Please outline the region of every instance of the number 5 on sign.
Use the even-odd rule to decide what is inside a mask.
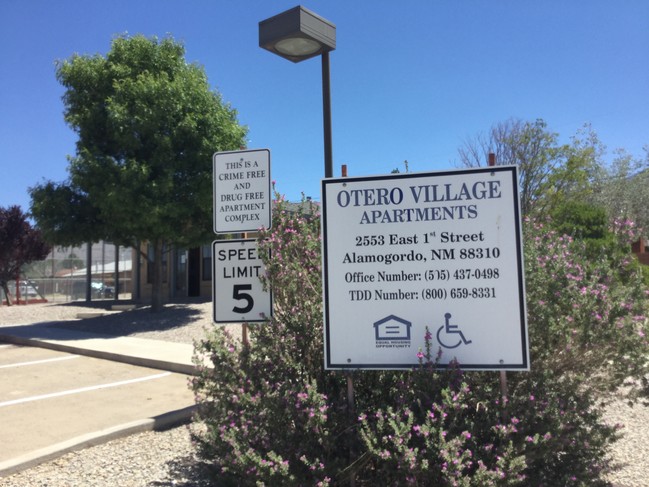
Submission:
[[[217,240],[212,243],[212,259],[213,319],[214,323],[259,322],[272,315],[272,297],[270,292],[263,290],[259,277],[265,273],[265,267],[259,255],[256,240],[252,239],[241,239],[237,240]]]

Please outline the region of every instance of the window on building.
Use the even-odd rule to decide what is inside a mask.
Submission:
[[[212,244],[202,245],[201,251],[202,259],[202,278],[204,281],[208,281],[212,279]]]

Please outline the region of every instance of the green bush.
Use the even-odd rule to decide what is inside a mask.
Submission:
[[[609,228],[606,210],[602,207],[593,206],[592,204],[577,202],[567,202],[559,206],[552,212],[552,227],[560,234],[570,236],[574,238],[599,240],[604,239],[612,234]]]
[[[642,277],[643,282],[646,288],[649,289],[649,265],[645,265],[638,263]]]
[[[615,250],[618,244],[616,236],[609,227],[608,217],[605,208],[586,203],[571,201],[557,207],[552,213],[551,226],[557,234],[571,237],[582,242],[585,254],[591,258],[606,258],[607,255]]]
[[[420,353],[421,367],[412,371],[358,371],[351,374],[355,395],[354,411],[349,408],[346,374],[323,370],[319,218],[303,205],[293,214],[280,198],[271,230],[260,232],[260,247],[273,251],[263,281],[274,290],[274,317],[262,325],[250,325],[250,346],[243,346],[218,327],[197,348],[197,355],[208,355],[214,367],[204,369],[192,384],[199,404],[195,437],[200,457],[214,465],[219,481],[225,485],[339,485],[354,477],[358,485],[506,486],[511,485],[603,485],[602,476],[611,469],[606,453],[618,436],[617,428],[603,422],[602,409],[610,395],[628,377],[639,378],[647,372],[644,358],[647,351],[645,307],[648,299],[622,239],[606,259],[588,260],[583,244],[533,222],[525,222],[525,249],[531,364],[530,372],[508,373],[509,397],[502,399],[498,373],[461,371],[461,363],[447,370],[436,369],[430,346]],[[616,238],[628,237],[629,228],[618,224]]]

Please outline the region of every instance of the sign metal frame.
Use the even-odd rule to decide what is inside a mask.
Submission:
[[[265,271],[265,267],[258,253],[257,241],[253,239],[232,239],[228,240],[215,240],[212,244],[212,289],[213,323],[219,324],[265,322],[268,317],[272,316],[272,292],[264,290],[259,278]]]
[[[216,234],[255,232],[261,227],[270,228],[272,224],[272,192],[270,156],[270,149],[257,149],[236,151],[216,152],[213,156],[213,229]]]
[[[420,366],[418,355],[425,351],[427,334],[433,360],[439,352],[437,367],[445,368],[456,361],[462,369],[485,370],[530,370],[517,166],[499,166],[486,168],[348,178],[322,179],[322,236],[325,369],[409,369]]]

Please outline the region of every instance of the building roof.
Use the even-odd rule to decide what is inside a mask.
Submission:
[[[115,274],[115,261],[112,262],[107,262],[102,265],[97,263],[91,267],[91,275]],[[57,276],[62,277],[85,277],[87,273],[87,268],[82,268],[80,269],[70,269],[66,274],[61,274],[61,272],[57,272]],[[132,259],[119,261],[118,268],[119,272],[130,272],[132,269]]]

